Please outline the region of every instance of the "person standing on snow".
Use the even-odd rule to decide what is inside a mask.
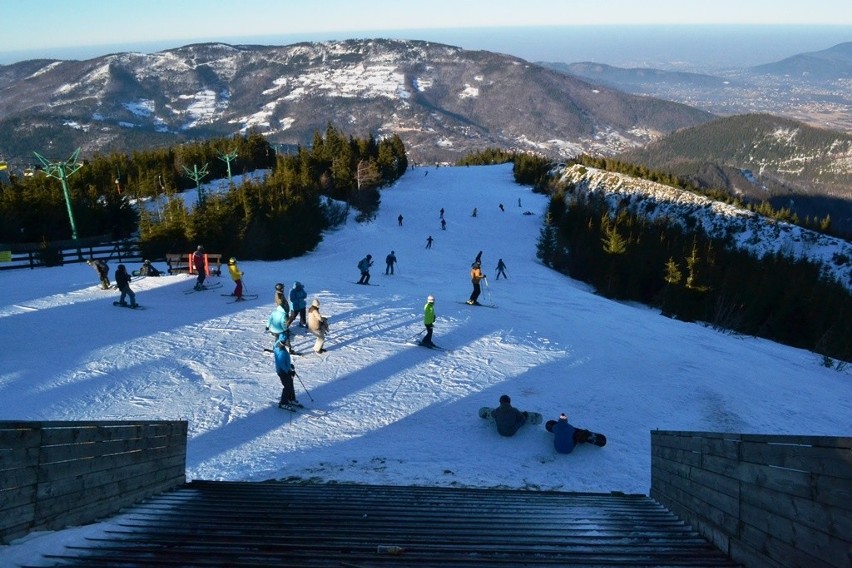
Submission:
[[[432,348],[436,345],[432,342],[433,326],[436,318],[434,310],[434,303],[435,299],[432,295],[428,295],[426,304],[424,306],[424,315],[423,319],[426,330],[426,334],[420,342],[420,345]]]
[[[401,213],[398,217],[398,225],[401,226],[403,225],[403,217]]]
[[[286,310],[282,305],[278,305],[270,315],[267,322],[266,331],[275,337],[276,343],[283,336],[288,346],[291,353],[295,352],[293,351],[289,336],[289,329],[286,322],[288,317],[288,314]]]
[[[470,305],[479,305],[478,298],[481,293],[480,281],[487,278],[481,273],[481,265],[478,261],[473,263],[470,273],[473,289],[469,299],[466,303]]]
[[[95,269],[98,275],[102,289],[106,290],[109,289],[111,285],[108,277],[109,269],[106,261],[99,259],[98,260],[90,259],[85,262],[94,269]]]
[[[427,239],[426,249],[431,249],[433,239],[431,235],[429,235]]]
[[[192,263],[197,273],[197,280],[194,289],[197,291],[201,290],[205,287],[203,286],[206,276],[206,265],[203,245],[198,245],[197,249],[192,256]]]
[[[315,353],[322,353],[326,351],[324,348],[324,340],[329,328],[327,318],[321,315],[319,309],[319,300],[315,298],[312,302],[307,314],[308,324],[308,328],[317,338],[313,349]]]
[[[501,273],[504,278],[504,279],[508,279],[505,272],[506,266],[502,259],[503,258],[499,259],[498,264],[496,268],[497,275],[496,280],[499,280]]]
[[[125,301],[125,297],[129,296],[130,300],[129,308],[137,308],[135,293],[131,290],[129,285],[131,280],[130,274],[128,273],[124,264],[119,264],[115,274],[116,283],[117,287],[121,293],[118,305],[125,306],[129,305]]]
[[[235,288],[231,295],[236,297],[235,301],[242,301],[243,299],[242,294],[243,290],[242,277],[244,273],[238,269],[236,258],[230,257],[228,264],[228,268],[230,276],[235,283]]]
[[[361,284],[368,285],[370,278],[369,269],[372,265],[372,256],[369,254],[360,261],[357,266],[361,273],[361,276],[357,284]]]
[[[508,437],[512,436],[528,421],[528,414],[517,409],[511,405],[511,400],[509,396],[505,394],[499,398],[499,407],[492,410],[491,415],[495,421],[498,433],[503,436]]]
[[[298,315],[300,319],[299,326],[304,328],[307,325],[306,320],[306,299],[307,295],[302,283],[298,281],[295,281],[289,294],[291,306],[291,311],[287,321],[287,326],[290,326]]]
[[[273,350],[276,373],[283,387],[279,403],[279,408],[286,408],[303,407],[296,399],[293,378],[295,374],[295,369],[286,345],[286,337],[282,336],[276,342]]]
[[[275,293],[274,302],[276,306],[281,306],[284,308],[285,312],[290,313],[290,306],[286,298],[284,289],[285,285],[282,283],[277,283],[275,286]],[[289,320],[287,325],[289,326]]]
[[[394,273],[394,265],[397,261],[394,250],[392,250],[388,256],[387,254],[386,261],[386,270],[385,274],[388,275],[388,274],[393,275]]]

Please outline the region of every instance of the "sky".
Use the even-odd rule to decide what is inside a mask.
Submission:
[[[112,306],[119,293],[98,289],[96,272],[83,263],[54,268],[0,271],[0,335],[7,343],[0,375],[0,420],[186,419],[188,423],[187,479],[254,480],[297,478],[372,484],[522,488],[559,491],[648,493],[650,486],[650,434],[651,429],[774,434],[849,436],[852,432],[852,371],[825,368],[814,353],[662,317],[656,309],[604,299],[582,284],[547,268],[535,259],[535,248],[548,198],[513,182],[511,166],[414,168],[382,193],[381,208],[373,223],[348,223],[327,233],[318,248],[303,257],[274,262],[240,261],[247,291],[259,297],[242,303],[228,303],[233,284],[226,276],[208,279],[219,289],[189,293],[195,279],[185,275],[141,279],[132,284],[143,312]],[[276,407],[281,388],[268,353],[272,338],[264,332],[277,281],[290,288],[296,279],[304,283],[309,299],[317,298],[331,325],[325,354],[312,353],[313,337],[296,329],[297,397],[310,409],[297,414]],[[565,411],[574,425],[606,434],[606,447],[579,446],[569,455],[555,453],[552,436],[541,426],[526,425],[512,438],[499,437],[493,424],[476,415],[481,406],[494,406],[505,392],[519,409],[538,412],[550,419]],[[0,566],[37,565],[39,555],[109,529],[115,518],[81,528],[33,534],[0,549]],[[468,306],[470,264],[480,249],[487,281],[481,300],[496,308]],[[446,350],[431,351],[414,343],[423,331],[422,309],[429,294],[436,296],[434,342]],[[374,258],[371,286],[357,286],[357,262],[368,253]],[[394,275],[385,275],[385,256],[393,249],[399,261]],[[509,278],[496,280],[495,266],[502,257]],[[446,230],[440,228],[439,209],[445,208]]]
[[[156,50],[202,41],[249,42],[252,37],[310,40],[346,39],[387,30],[433,30],[437,29],[548,26],[731,24],[755,25],[774,24],[852,26],[852,4],[845,0],[811,0],[804,10],[799,0],[726,0],[690,2],[679,0],[602,0],[595,3],[559,0],[477,0],[466,2],[439,0],[407,2],[402,9],[399,0],[323,0],[316,2],[273,0],[219,0],[214,3],[203,0],[147,0],[143,4],[124,0],[42,0],[36,4],[22,0],[2,0],[1,4],[4,23],[0,43],[0,65],[35,52],[40,56],[61,58],[56,49],[81,46],[130,46],[139,51],[145,44]],[[412,37],[408,39],[432,39],[428,37]]]

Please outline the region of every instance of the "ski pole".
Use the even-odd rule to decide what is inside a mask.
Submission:
[[[425,333],[426,330],[424,329],[412,336],[407,339],[406,341],[410,341],[414,340],[418,338]]]
[[[314,400],[305,385],[300,376],[297,372],[294,371],[294,374],[298,379],[303,388],[311,401],[314,402]]]
[[[486,290],[488,294],[490,304],[493,306],[494,304],[487,278],[482,278],[485,282],[486,286]]]

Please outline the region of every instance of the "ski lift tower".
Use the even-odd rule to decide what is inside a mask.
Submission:
[[[36,152],[34,154],[38,160],[43,164],[45,175],[59,180],[63,190],[70,222],[72,233],[72,238],[77,241],[78,235],[69,193],[67,178],[81,168],[83,164],[78,161],[78,159],[81,149],[78,147],[68,160],[61,162],[50,162],[45,158]]]
[[[232,180],[231,162],[235,160],[237,156],[237,151],[233,151],[228,153],[220,153],[218,157],[222,161],[226,162],[227,168],[227,172],[229,183],[233,183]]]
[[[193,170],[189,170],[185,165],[183,167],[185,175],[196,182],[199,207],[204,204],[204,193],[201,184],[201,180],[208,175],[208,165],[206,162],[203,167],[199,170],[197,164],[193,164]]]

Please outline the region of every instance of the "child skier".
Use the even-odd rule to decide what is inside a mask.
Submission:
[[[231,295],[236,297],[235,301],[242,301],[243,299],[242,294],[243,290],[242,277],[244,273],[238,269],[236,258],[232,257],[229,260],[228,267],[229,273],[232,279],[235,283],[235,288]]]

